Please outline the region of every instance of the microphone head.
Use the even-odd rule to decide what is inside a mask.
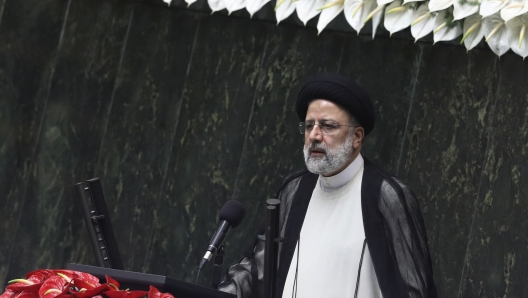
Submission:
[[[233,228],[237,227],[241,222],[245,215],[245,209],[239,201],[235,200],[228,200],[224,205],[220,211],[220,213],[219,217],[220,221],[224,220],[228,222]]]

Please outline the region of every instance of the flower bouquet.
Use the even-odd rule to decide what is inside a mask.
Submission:
[[[149,291],[131,290],[119,290],[119,283],[110,277],[106,275],[106,283],[100,284],[98,278],[90,274],[71,270],[57,270],[44,269],[32,271],[25,275],[25,279],[19,279],[11,280],[0,298],[89,298],[93,297],[100,298],[174,298],[172,294],[162,293],[151,285]]]

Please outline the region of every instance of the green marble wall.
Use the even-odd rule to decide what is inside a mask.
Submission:
[[[221,12],[211,16],[203,3],[190,10],[180,8],[184,2],[168,7],[151,3],[103,0],[80,1],[66,0],[0,0],[0,215],[0,285],[33,269],[62,267],[71,262],[95,264],[73,184],[90,178],[101,177],[125,269],[166,275],[193,282],[197,265],[216,225],[217,212],[230,197],[240,200],[248,209],[244,223],[228,236],[226,264],[234,262],[262,219],[265,199],[274,195],[286,174],[303,166],[294,102],[298,86],[311,74],[323,71],[341,72],[354,78],[373,95],[378,121],[374,132],[366,139],[363,154],[407,182],[418,195],[426,222],[437,285],[441,297],[528,297],[527,219],[528,171],[528,89],[524,82],[528,68],[521,58],[509,52],[499,60],[485,45],[466,54],[465,48],[448,44],[414,43],[403,33],[392,39],[382,32],[373,42],[369,35],[350,34],[337,19],[318,37],[312,23],[304,29],[293,16],[280,26],[274,25],[271,4],[251,20],[242,11],[229,18]],[[210,271],[205,271],[202,283],[209,283]]]

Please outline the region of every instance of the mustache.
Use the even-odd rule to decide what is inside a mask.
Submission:
[[[316,149],[324,151],[325,153],[327,152],[327,148],[325,144],[318,142],[313,142],[305,149],[308,150],[310,152]]]

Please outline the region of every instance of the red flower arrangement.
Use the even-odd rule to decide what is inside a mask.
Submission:
[[[0,297],[1,298],[99,298],[174,298],[172,294],[159,292],[155,287],[151,286],[148,292],[136,290],[131,291],[127,290],[119,290],[119,283],[106,275],[106,283],[100,284],[98,278],[90,274],[71,270],[54,270],[44,269],[32,271],[25,275],[25,279],[17,279],[10,281],[5,291]]]

